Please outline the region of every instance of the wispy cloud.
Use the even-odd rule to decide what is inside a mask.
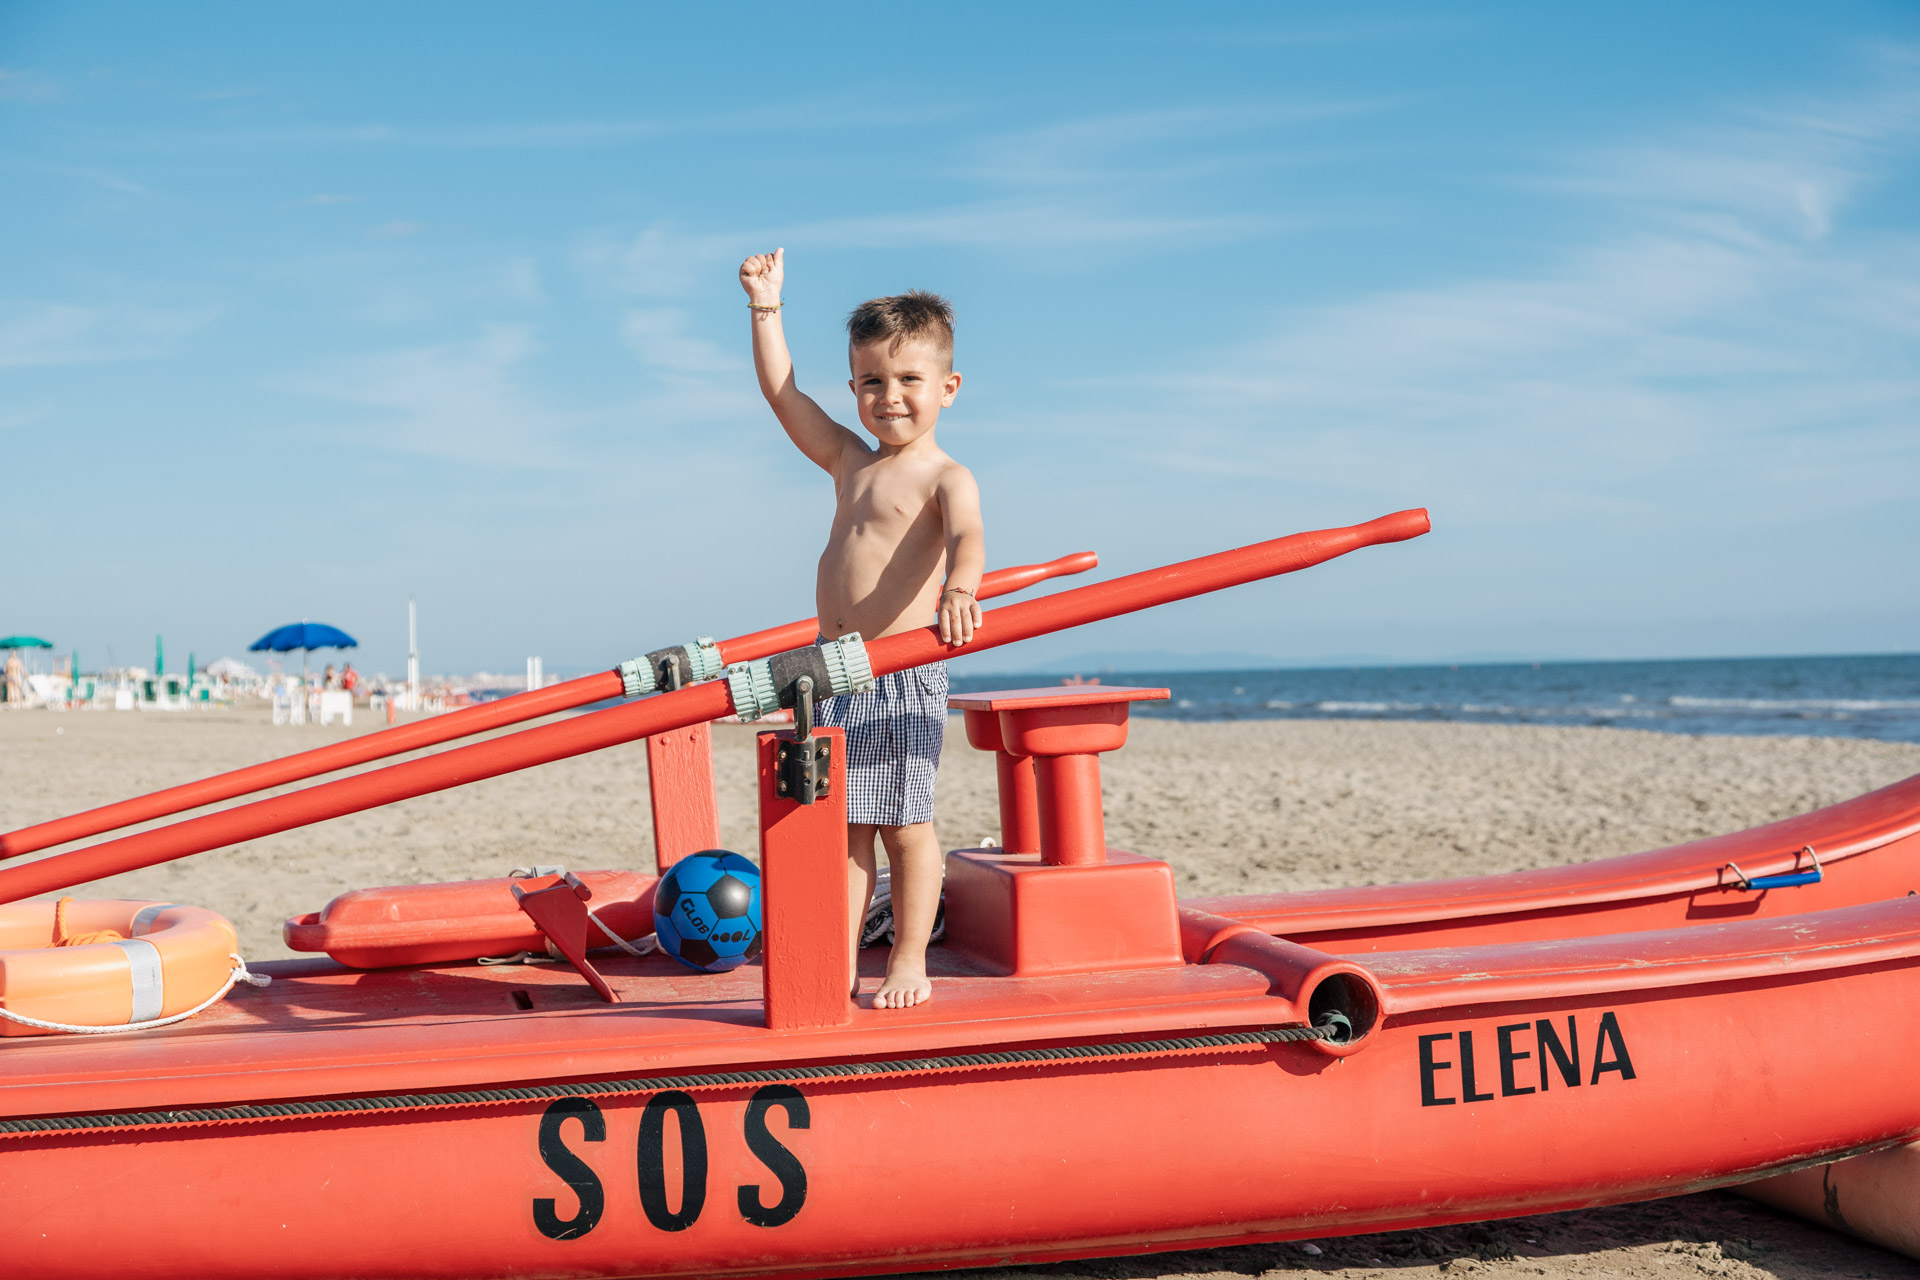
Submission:
[[[50,418],[54,411],[53,406],[45,402],[29,406],[12,408],[0,408],[0,432],[26,427]]]
[[[700,373],[738,373],[746,368],[742,357],[709,341],[688,333],[688,317],[684,311],[673,308],[633,308],[626,311],[621,326],[622,339],[644,364],[654,368]]]
[[[841,129],[871,123],[871,105],[862,98],[843,96],[780,102],[725,111],[651,117],[501,121],[457,126],[384,122],[157,132],[130,139],[131,145],[156,150],[275,149],[284,150],[369,149],[463,151],[575,151],[626,147],[668,138],[743,133],[762,135]],[[888,111],[891,125],[946,118],[958,109],[937,102]]]
[[[370,410],[364,426],[356,429],[364,447],[470,465],[548,469],[575,465],[566,436],[575,419],[544,404],[527,386],[523,366],[537,348],[531,330],[524,326],[494,325],[470,341],[406,348],[350,361],[322,375],[293,381],[290,389]]]
[[[354,195],[331,193],[316,193],[311,195],[287,202],[286,208],[296,208],[333,205],[357,202],[361,198]]]
[[[777,245],[806,246],[809,250],[963,248],[1017,256],[1041,269],[1062,269],[1099,252],[1175,242],[1185,244],[1222,243],[1285,231],[1293,221],[1264,215],[1191,215],[1139,213],[1056,199],[985,201],[945,207],[857,215],[730,231],[693,231],[669,221],[656,222],[624,242],[601,235],[585,241],[576,261],[588,281],[626,293],[649,297],[677,297],[707,290],[751,251]]]
[[[1186,470],[1228,464],[1238,473],[1349,477],[1362,486],[1396,491],[1440,481],[1482,508],[1533,520],[1543,506],[1645,506],[1680,487],[1707,510],[1752,503],[1758,521],[1812,508],[1910,498],[1914,463],[1920,462],[1920,375],[1911,358],[1920,325],[1920,235],[1905,229],[1852,233],[1844,220],[1850,202],[1912,156],[1920,127],[1920,64],[1888,57],[1878,81],[1847,95],[1745,113],[1724,126],[1602,154],[1569,183],[1603,204],[1609,229],[1533,275],[1464,279],[1447,286],[1376,294],[1344,305],[1278,314],[1269,333],[1203,373],[1156,380],[1186,430],[1180,450],[1166,450],[1144,429],[1138,447],[1155,465]],[[1265,436],[1246,434],[1250,420],[1273,424]]]
[[[1033,189],[1046,189],[1091,183],[1166,184],[1236,164],[1274,164],[1283,154],[1289,132],[1339,119],[1376,115],[1408,106],[1411,98],[1370,97],[1291,101],[1255,100],[1121,112],[1075,118],[991,137],[976,148],[977,157],[956,172],[996,185]]]
[[[90,305],[13,300],[0,302],[0,368],[92,363],[152,356],[212,323],[219,311],[212,306],[165,308],[125,305]]]
[[[45,166],[47,172],[55,173],[89,182],[113,191],[142,196],[149,196],[153,194],[149,187],[129,178],[98,168],[64,165]]]
[[[1153,32],[1154,43],[1221,45],[1237,48],[1307,47],[1422,39],[1471,30],[1471,22],[1451,15],[1409,20],[1384,19],[1368,21],[1296,22],[1281,26],[1243,27],[1209,27],[1198,24]]]
[[[33,102],[43,102],[55,100],[61,96],[60,86],[52,79],[36,72],[9,68],[0,68],[0,101]]]
[[[1280,234],[1305,225],[1300,214],[1217,213],[1188,190],[1196,176],[1237,166],[1274,164],[1274,132],[1342,117],[1380,113],[1405,105],[1400,98],[1356,98],[1318,101],[1230,103],[1085,116],[990,135],[935,168],[955,197],[943,202],[718,230],[662,219],[624,239],[604,234],[588,239],[577,258],[588,280],[640,297],[678,297],[705,288],[749,250],[783,243],[815,250],[967,249],[1013,256],[1044,270],[1069,268],[1093,254],[1171,244],[1194,248]]]

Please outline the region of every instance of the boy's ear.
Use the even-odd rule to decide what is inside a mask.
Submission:
[[[962,378],[959,373],[950,371],[944,382],[944,392],[942,400],[942,407],[950,407],[961,384]]]

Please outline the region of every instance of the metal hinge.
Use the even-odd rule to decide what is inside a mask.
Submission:
[[[814,683],[812,677],[803,675],[795,683],[794,709],[795,723],[792,739],[782,738],[778,748],[775,781],[777,793],[805,806],[830,795],[831,761],[831,740],[827,735],[814,735]]]

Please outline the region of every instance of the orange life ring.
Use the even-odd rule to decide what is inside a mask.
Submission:
[[[209,909],[161,902],[63,899],[26,901],[0,905],[0,1036],[41,1035],[65,1031],[94,1033],[140,1029],[188,1016],[218,999],[238,980],[255,980],[239,959],[236,933],[228,920]]]

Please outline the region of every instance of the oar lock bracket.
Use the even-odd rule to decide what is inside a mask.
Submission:
[[[624,696],[631,698],[658,691],[671,692],[689,685],[715,679],[724,673],[725,665],[714,637],[702,636],[687,644],[660,649],[619,664]]]
[[[733,708],[742,721],[753,722],[780,708],[793,708],[796,724],[789,740],[784,734],[778,752],[777,794],[806,805],[829,794],[831,739],[813,732],[816,699],[862,692],[874,685],[870,660],[860,636],[852,632],[847,636],[730,667],[727,676]]]

